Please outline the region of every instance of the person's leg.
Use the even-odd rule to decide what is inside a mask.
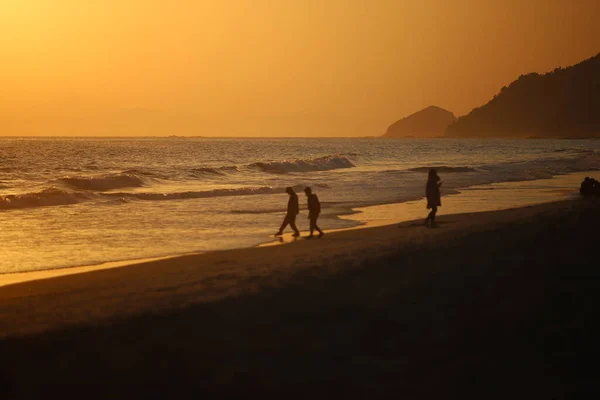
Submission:
[[[283,233],[283,231],[287,226],[290,221],[289,220],[289,215],[286,215],[286,216],[283,221],[281,226],[277,234],[279,235]]]
[[[437,211],[437,206],[433,206],[432,208],[431,217],[431,221],[432,225],[435,225],[435,219]]]
[[[322,230],[318,227],[317,222],[319,216],[318,213],[315,217],[315,220],[314,225],[316,230],[318,231],[321,236],[324,234]]]
[[[309,221],[310,233],[309,237],[312,237],[315,229],[316,223],[316,218],[314,215],[310,215],[309,217]]]
[[[289,224],[291,228],[292,228],[294,232],[294,236],[299,236],[300,234],[300,233],[295,223],[296,217],[295,215],[289,217]]]

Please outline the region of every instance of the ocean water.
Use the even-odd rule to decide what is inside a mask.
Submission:
[[[435,166],[444,182],[443,194],[457,193],[461,189],[489,183],[535,180],[572,172],[600,169],[600,140],[569,140],[333,139],[93,138],[0,138],[0,231],[4,240],[0,252],[0,273],[39,270],[211,250],[252,246],[268,240],[281,224],[287,202],[286,186],[293,186],[299,194],[302,211],[297,223],[301,230],[308,228],[303,187],[310,185],[322,201],[323,209],[320,226],[325,229],[352,227],[359,222],[342,218],[355,208],[416,200],[423,197],[427,170]]]

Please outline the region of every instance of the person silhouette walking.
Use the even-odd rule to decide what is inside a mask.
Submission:
[[[429,172],[428,179],[426,186],[427,209],[431,209],[431,211],[428,215],[424,224],[429,226],[429,221],[431,221],[431,227],[436,227],[435,219],[437,211],[437,208],[441,206],[441,199],[440,188],[442,184],[436,170],[432,168]]]
[[[297,214],[299,214],[299,203],[297,194],[294,191],[292,187],[287,187],[286,190],[289,196],[288,204],[287,209],[287,213],[278,232],[274,236],[279,236],[283,234],[283,230],[287,227],[288,223],[294,232],[293,236],[296,237],[300,236],[299,230],[297,228],[295,222]]]
[[[318,231],[321,238],[325,233],[318,227],[317,222],[321,209],[321,206],[318,197],[312,193],[312,189],[310,187],[306,187],[304,191],[307,197],[308,206],[309,212],[308,218],[310,221],[310,234],[308,238],[313,238],[314,229]]]

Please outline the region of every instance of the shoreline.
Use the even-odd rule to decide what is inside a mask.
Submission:
[[[11,284],[0,288],[0,336],[41,332],[69,326],[123,318],[144,313],[183,308],[199,303],[210,302],[258,293],[268,287],[278,287],[311,270],[324,277],[358,266],[371,259],[378,259],[413,246],[421,247],[487,231],[492,227],[520,224],[538,216],[557,214],[588,204],[584,199],[558,201],[504,210],[445,215],[438,217],[439,229],[432,229],[409,221],[398,224],[344,230],[326,235],[325,239],[301,240],[285,246],[257,247],[217,251],[168,258],[120,267],[103,269]]]
[[[398,392],[410,398],[445,398],[452,397],[495,398],[573,398],[572,394],[596,389],[596,377],[588,367],[598,333],[594,323],[600,302],[599,279],[595,250],[600,219],[600,199],[581,198],[506,210],[440,216],[438,230],[411,223],[337,232],[325,240],[299,241],[289,245],[213,252],[6,286],[0,290],[0,385],[26,397],[46,394],[50,384],[94,384],[97,398],[156,396],[157,385],[163,385],[167,397],[178,391],[228,395],[271,394],[281,398],[307,397],[335,392],[378,399]]]
[[[458,215],[467,213],[505,210],[564,200],[576,197],[579,183],[587,174],[598,171],[584,171],[561,175],[556,175],[551,178],[527,181],[494,183],[457,189],[458,193],[453,193],[442,197],[443,205],[439,212],[439,216],[448,215]],[[202,252],[189,252],[156,257],[147,257],[135,259],[110,261],[94,264],[0,274],[0,290],[6,286],[32,281],[55,278],[69,275],[86,273],[116,268],[124,268],[144,263],[208,253],[253,248],[271,247],[294,242],[298,240],[292,236],[290,231],[278,238],[266,238],[261,242],[253,246],[222,250],[218,249]],[[353,208],[354,213],[338,217],[354,221],[358,224],[354,227],[325,230],[327,235],[334,234],[340,232],[412,222],[422,219],[426,216],[423,199],[418,200]],[[542,185],[546,182],[555,186],[573,185],[567,196],[556,193],[540,197],[540,189],[524,189],[531,191],[527,200],[512,196],[516,187],[527,187]],[[510,203],[504,204],[498,198],[499,189],[509,194]],[[493,196],[481,196],[482,190],[489,190],[496,189]]]

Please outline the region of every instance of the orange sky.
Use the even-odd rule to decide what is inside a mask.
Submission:
[[[360,136],[381,134],[393,121],[433,103],[461,115],[489,100],[501,88],[525,72],[543,72],[579,62],[600,52],[600,3],[596,0],[325,0],[0,0],[0,135],[126,135],[283,136]]]

